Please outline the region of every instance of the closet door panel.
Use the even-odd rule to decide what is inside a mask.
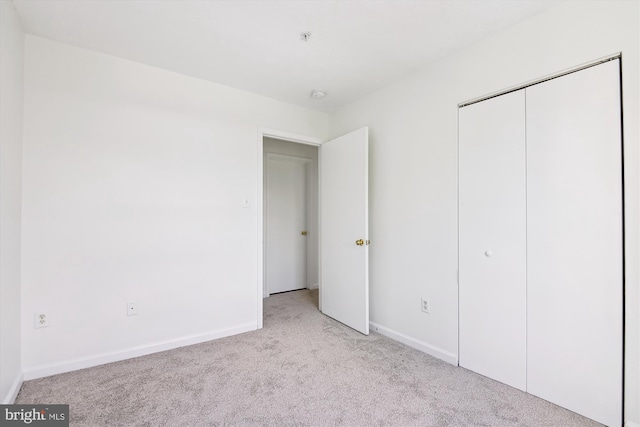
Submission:
[[[522,390],[526,389],[526,315],[525,220],[526,216],[525,181],[525,134],[524,91],[521,90],[462,108],[459,112],[459,362],[464,367]]]
[[[527,129],[527,184],[528,202],[527,231],[528,335],[527,390],[533,394],[608,425],[620,425],[622,421],[622,249],[622,223],[620,97],[618,61],[616,60],[546,82],[526,89]]]

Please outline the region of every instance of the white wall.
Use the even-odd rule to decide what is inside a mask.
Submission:
[[[327,138],[329,116],[205,81],[27,35],[25,67],[22,288],[23,294],[23,361],[26,379],[253,329],[257,326],[257,246],[258,128],[262,127]],[[35,311],[46,311],[52,325],[47,329],[33,329]],[[126,317],[126,301],[137,301],[139,315]],[[241,207],[245,195],[251,201],[251,208]]]
[[[269,138],[264,138],[264,152],[300,157],[309,158],[312,160],[309,164],[309,175],[310,179],[308,197],[308,222],[307,227],[308,231],[307,240],[307,286],[310,288],[318,288],[318,192],[318,147],[314,146]],[[266,196],[266,189],[264,193]]]
[[[639,112],[639,3],[635,1],[578,2],[570,1],[495,35],[438,62],[418,73],[364,98],[330,116],[333,137],[368,124],[371,136],[370,185],[371,218],[370,222],[371,250],[371,318],[373,322],[447,354],[457,353],[457,105],[461,102],[540,78],[613,53],[622,51],[623,79],[626,215],[626,421],[640,425],[639,361],[640,313],[639,273],[640,251],[639,171],[640,165],[638,122]],[[432,310],[430,316],[420,313],[420,296],[431,298]]]
[[[12,403],[21,383],[20,300],[20,244],[21,216],[21,173],[22,151],[23,99],[23,69],[25,36],[18,16],[11,2],[1,1],[0,6],[0,199],[0,402]]]

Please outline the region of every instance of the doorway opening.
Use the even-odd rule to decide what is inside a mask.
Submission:
[[[264,165],[263,169],[264,255],[264,297],[277,293],[303,289],[318,289],[318,147],[267,137],[263,140],[263,153]]]
[[[263,328],[263,300],[271,294],[297,289],[319,289],[319,212],[318,179],[319,147],[324,140],[317,138],[264,128],[260,128],[258,134],[258,178],[259,182],[257,203],[258,211],[258,248],[257,329]]]
[[[265,138],[293,143],[290,147],[299,149],[304,145],[313,145],[318,156],[317,190],[318,196],[309,198],[317,202],[317,243],[312,245],[309,257],[317,268],[317,283],[313,273],[307,287],[318,283],[318,308],[322,313],[339,321],[365,335],[369,334],[369,287],[368,186],[368,127],[363,127],[325,142],[319,139],[259,128],[258,133],[258,225],[257,314],[257,329],[263,328],[263,300],[265,296],[265,254],[268,244],[265,240],[265,160],[268,156],[291,157],[303,157],[304,164],[304,154],[289,152],[285,154],[264,152]],[[310,230],[295,230],[295,234]],[[313,250],[317,250],[318,256],[313,256]],[[280,177],[281,181],[288,179]]]

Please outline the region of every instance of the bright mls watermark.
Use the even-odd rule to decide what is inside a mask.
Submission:
[[[56,404],[50,405],[0,405],[0,427],[9,426],[26,426],[51,427],[69,427],[69,405]]]

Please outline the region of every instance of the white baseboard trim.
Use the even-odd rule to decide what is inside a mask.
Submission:
[[[13,404],[21,388],[24,378],[23,373],[20,373],[16,378],[13,383],[7,395],[2,399],[2,404]]]
[[[437,358],[454,365],[458,366],[458,359],[457,354],[451,353],[442,349],[415,339],[408,336],[372,322],[370,322],[370,329],[373,331],[397,341]]]
[[[627,420],[624,424],[624,427],[640,427],[640,424],[634,422],[628,421]]]
[[[176,339],[143,346],[134,347],[129,349],[82,358],[70,360],[53,364],[37,366],[24,369],[24,380],[30,380],[87,368],[124,360],[205,342],[258,329],[256,323],[247,323],[236,327],[202,334],[188,336]]]
[[[317,283],[315,283],[310,285],[306,288],[311,290],[315,289],[319,289],[319,284]]]

